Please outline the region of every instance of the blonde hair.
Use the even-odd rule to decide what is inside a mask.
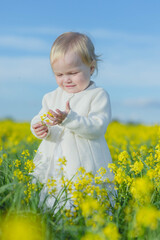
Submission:
[[[64,57],[67,52],[67,51],[71,50],[78,54],[80,56],[83,63],[90,67],[92,63],[94,66],[94,70],[95,68],[98,72],[97,62],[100,61],[99,56],[95,54],[95,49],[93,44],[91,40],[87,35],[76,32],[66,32],[59,36],[55,41],[52,46],[50,54],[50,60],[51,66],[58,58],[63,57]]]

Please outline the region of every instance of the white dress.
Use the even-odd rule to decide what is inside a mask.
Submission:
[[[47,137],[43,139],[38,149],[34,159],[35,167],[33,174],[41,183],[46,183],[50,177],[57,178],[57,160],[61,157],[65,157],[67,161],[65,169],[67,179],[71,179],[79,167],[84,167],[87,172],[91,170],[94,175],[101,167],[107,168],[107,176],[112,182],[113,178],[113,174],[108,170],[108,164],[112,162],[111,156],[104,136],[108,125],[111,119],[111,110],[109,96],[105,90],[96,86],[94,82],[85,90],[77,93],[67,93],[59,87],[55,90],[45,95],[42,101],[42,108],[39,113],[39,114],[34,117],[31,122],[31,132],[37,137],[32,129],[32,125],[42,120],[40,117],[50,109],[54,110],[59,109],[65,111],[66,103],[69,99],[71,110],[65,119],[61,124],[50,127]]]

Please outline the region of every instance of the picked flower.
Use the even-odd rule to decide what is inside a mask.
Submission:
[[[55,118],[54,117],[48,110],[47,114],[42,114],[44,115],[40,116],[42,124],[45,125],[45,123],[49,123],[50,121],[48,117],[47,116],[48,113],[51,117]]]

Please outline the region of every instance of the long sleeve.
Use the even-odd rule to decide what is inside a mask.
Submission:
[[[49,109],[47,102],[47,95],[45,95],[42,100],[42,107],[40,111],[31,121],[31,128],[30,128],[32,133],[36,138],[41,139],[43,138],[39,138],[35,133],[32,127],[32,125],[41,121],[41,117],[42,115],[47,113]],[[44,138],[43,139],[56,142],[63,130],[63,127],[57,125],[50,127],[49,125],[48,128],[48,133],[46,137]]]
[[[66,118],[61,124],[61,126],[63,126],[78,135],[87,139],[96,139],[104,135],[106,131],[108,125],[111,119],[111,113],[110,102],[108,94],[104,91],[100,91],[94,98],[91,103],[91,106],[89,111],[88,116],[81,116],[79,115],[75,112],[71,110],[70,111]],[[85,108],[85,104],[84,102],[84,106]]]
[[[39,113],[37,113],[39,114],[35,116],[31,121],[31,127],[30,128],[32,133],[36,138],[40,139],[42,139],[38,137],[35,133],[32,127],[32,125],[37,123],[40,122],[41,122],[41,116],[45,113],[47,112],[47,104],[45,99],[45,95],[42,100],[42,107]],[[50,134],[50,130],[48,127],[48,133],[46,137],[44,138],[47,138]]]

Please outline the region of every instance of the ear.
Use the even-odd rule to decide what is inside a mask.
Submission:
[[[92,75],[94,72],[96,64],[95,60],[93,60],[90,65],[90,74]]]

